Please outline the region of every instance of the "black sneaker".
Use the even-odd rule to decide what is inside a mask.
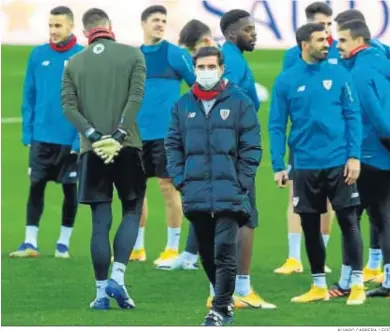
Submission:
[[[213,310],[210,310],[208,314],[207,314],[203,323],[202,326],[223,326],[224,324],[224,316],[221,314]]]
[[[386,288],[382,286],[380,286],[373,290],[371,290],[366,292],[366,296],[369,297],[385,297],[390,298],[390,288]]]
[[[223,315],[224,319],[223,320],[223,325],[233,325],[234,315],[233,311],[234,305],[232,302],[227,308],[226,312]]]
[[[329,289],[329,294],[331,298],[349,297],[351,290],[349,289],[344,289],[340,287],[339,283],[334,283]]]

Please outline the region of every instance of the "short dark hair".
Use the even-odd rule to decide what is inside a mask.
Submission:
[[[206,46],[200,48],[196,55],[194,55],[193,60],[195,66],[197,61],[200,58],[202,58],[210,56],[216,56],[218,60],[218,65],[220,66],[224,64],[224,58],[222,53],[217,47],[211,46]]]
[[[358,10],[354,9],[349,9],[351,10],[347,10],[340,13],[335,17],[335,22],[339,25],[341,25],[349,21],[355,20],[359,20],[365,22],[365,18],[362,12]]]
[[[83,25],[85,30],[88,31],[97,26],[107,24],[105,23],[109,22],[109,18],[106,12],[101,9],[97,8],[91,8],[84,13],[82,19]]]
[[[59,15],[63,15],[67,16],[72,22],[74,19],[74,15],[72,11],[69,7],[63,6],[59,6],[54,8],[50,11],[50,14],[55,16]]]
[[[141,17],[141,21],[146,21],[152,14],[156,13],[160,13],[166,15],[167,15],[167,10],[164,6],[160,5],[154,5],[148,7],[142,12]]]
[[[185,24],[185,25],[180,32],[179,37],[179,42],[177,42],[181,45],[184,45],[190,49],[193,49],[203,36],[210,35],[211,35],[211,31],[209,27],[205,24],[198,20],[194,19]]]
[[[344,23],[340,26],[339,31],[343,31],[350,30],[351,35],[353,39],[355,39],[359,37],[363,37],[365,44],[369,44],[371,40],[371,34],[369,28],[365,22],[360,20],[353,20]]]
[[[233,24],[237,22],[241,19],[243,18],[250,17],[250,13],[244,10],[236,9],[227,12],[223,15],[220,21],[220,28],[223,34],[225,34],[226,30]]]
[[[333,11],[331,7],[327,4],[326,3],[317,1],[312,3],[308,6],[306,7],[305,12],[306,18],[309,20],[313,20],[315,15],[318,14],[322,14],[329,17],[333,15]]]
[[[298,45],[302,50],[302,42],[304,41],[309,42],[311,39],[313,33],[316,32],[320,32],[325,30],[325,28],[323,25],[315,23],[309,23],[302,26],[297,30],[296,35],[296,40]]]

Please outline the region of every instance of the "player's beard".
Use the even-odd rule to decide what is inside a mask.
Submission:
[[[155,44],[159,43],[162,39],[161,37],[153,37],[153,43]]]
[[[313,59],[317,62],[319,62],[323,61],[327,58],[328,54],[327,53],[325,54],[322,52],[326,50],[329,51],[329,50],[327,47],[326,49],[322,49],[318,51],[314,51],[310,54]]]
[[[237,37],[237,47],[242,51],[253,51],[254,49],[254,48],[251,43],[251,40],[247,40],[243,37],[240,35],[238,36]]]

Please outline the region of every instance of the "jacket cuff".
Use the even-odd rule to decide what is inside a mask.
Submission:
[[[178,190],[182,187],[184,183],[184,179],[182,175],[180,175],[173,178],[172,183],[174,187]]]
[[[80,149],[80,147],[79,143],[73,143],[72,148],[71,146],[71,151],[73,151],[79,153]]]
[[[359,151],[350,151],[348,154],[348,159],[352,159],[351,158],[359,160],[361,159],[361,152]]]
[[[242,175],[244,174],[240,175],[239,174],[238,180],[241,187],[244,191],[248,191],[251,190],[253,184],[254,178],[255,177],[249,177],[246,175]]]
[[[30,134],[26,135],[23,135],[22,139],[22,143],[25,145],[31,145],[32,138]]]

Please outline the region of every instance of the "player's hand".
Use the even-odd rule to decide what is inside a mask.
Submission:
[[[96,154],[103,159],[105,164],[108,164],[113,162],[115,157],[119,154],[119,152],[122,147],[122,146],[119,142],[114,139],[110,137],[105,136],[100,140],[92,144],[92,146]]]
[[[360,164],[360,160],[356,159],[350,158],[347,162],[344,169],[344,177],[346,177],[345,182],[349,185],[350,185],[354,184],[357,180],[360,174],[360,170],[361,166]]]
[[[289,180],[288,175],[288,173],[285,169],[284,171],[280,171],[275,173],[274,176],[274,180],[278,186],[279,188],[283,188],[287,187],[288,181]]]

